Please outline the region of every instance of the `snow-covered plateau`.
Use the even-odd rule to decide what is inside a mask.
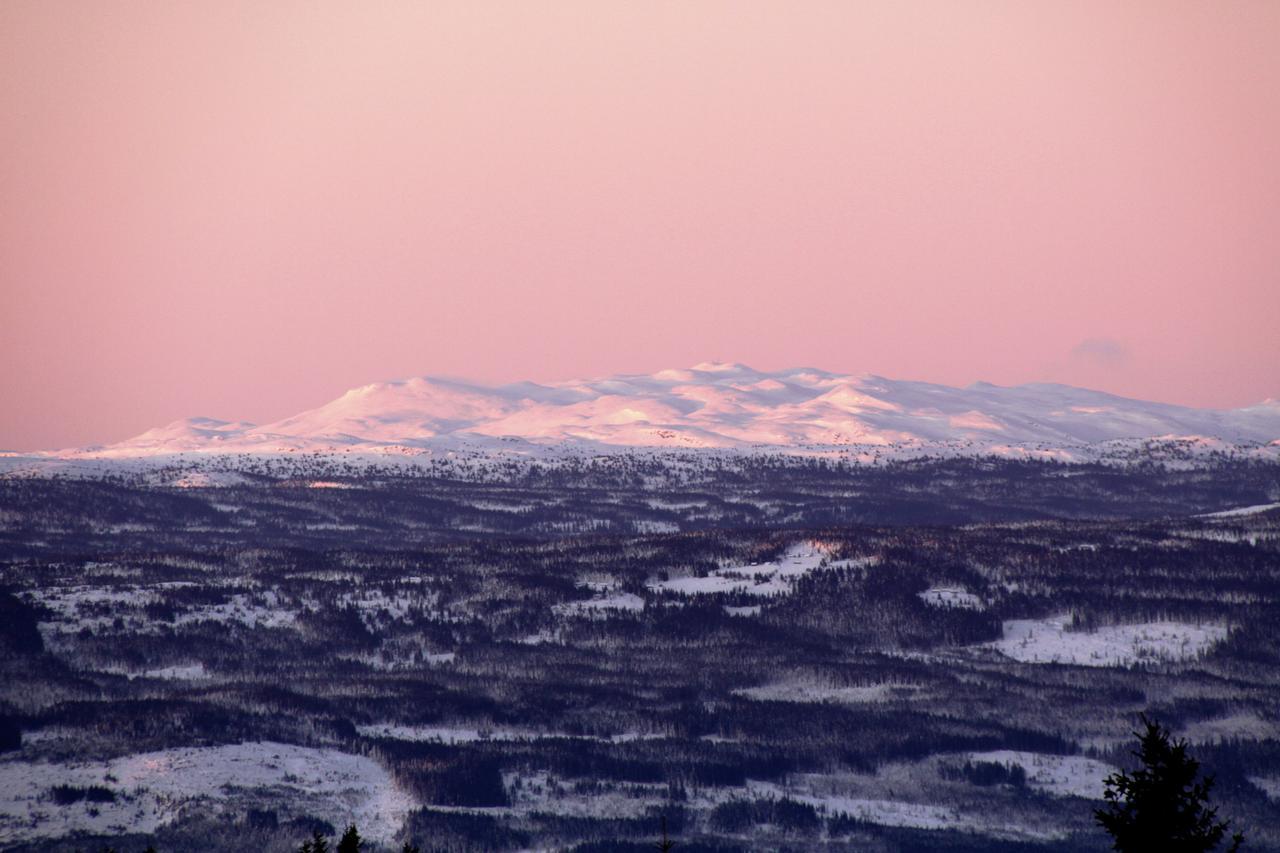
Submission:
[[[1217,454],[1280,460],[1280,400],[1233,410],[1207,410],[1143,401],[1051,382],[1004,387],[981,382],[962,388],[869,375],[845,375],[809,368],[763,372],[736,363],[702,363],[691,368],[546,384],[523,382],[496,386],[455,379],[424,377],[375,383],[357,388],[318,408],[263,425],[201,417],[179,420],[118,443],[52,451],[0,454],[0,474],[37,474],[51,469],[80,473],[180,462],[213,462],[233,469],[237,460],[314,457],[372,466],[400,467],[468,456],[548,461],[604,454],[697,451],[696,456],[778,453],[835,457],[865,464],[925,456],[990,456],[1071,461],[1116,461],[1153,456],[1184,464]],[[188,474],[174,485],[217,485],[231,475]]]

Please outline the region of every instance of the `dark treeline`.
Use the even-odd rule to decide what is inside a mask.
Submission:
[[[110,541],[150,545],[153,529],[176,534],[185,527],[198,529],[206,541],[242,542],[241,523],[252,517],[260,535],[275,542],[334,547],[383,532],[406,543],[518,536],[548,539],[583,534],[866,524],[951,524],[1058,519],[1164,518],[1280,500],[1280,475],[1275,464],[1228,457],[1202,460],[1191,469],[1148,464],[1075,464],[983,458],[923,459],[865,466],[827,458],[772,456],[700,456],[689,459],[620,455],[517,465],[489,460],[437,460],[402,469],[369,469],[332,463],[262,460],[262,471],[229,470],[230,485],[220,488],[154,488],[193,472],[206,473],[210,463],[87,480],[12,477],[0,479],[0,543],[9,554],[39,553],[50,531],[96,548],[110,531]],[[340,488],[309,488],[317,481]]]

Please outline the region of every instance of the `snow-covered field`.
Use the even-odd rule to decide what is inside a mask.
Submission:
[[[938,607],[980,610],[984,608],[984,604],[980,598],[964,589],[952,587],[934,587],[919,593],[919,597],[927,604]]]
[[[1061,837],[1064,829],[1049,812],[1034,819],[1018,807],[979,809],[972,803],[943,803],[941,791],[929,790],[930,781],[937,778],[936,760],[892,763],[871,774],[852,772],[793,774],[780,781],[749,780],[741,786],[699,788],[690,792],[689,806],[705,813],[727,802],[787,799],[809,805],[826,817],[844,815],[880,825],[936,830],[960,830],[997,838],[1042,840]],[[554,779],[544,772],[520,776],[509,774],[505,781],[512,798],[512,811],[605,817],[636,816],[664,801],[664,786],[607,782],[603,789],[592,784],[588,792],[575,791],[575,779]],[[1101,797],[1102,780],[1115,769],[1089,758],[1008,751],[995,751],[954,756],[949,760],[991,761],[1025,767],[1029,786],[1053,796]]]
[[[797,579],[821,567],[834,568],[851,567],[859,564],[855,561],[830,561],[829,556],[821,547],[813,543],[802,543],[790,547],[779,559],[767,563],[722,567],[711,572],[705,577],[684,577],[652,582],[647,587],[656,592],[671,592],[683,595],[702,595],[724,593],[735,593],[766,597],[787,594]]]
[[[1117,769],[1102,762],[1082,756],[1063,756],[1011,750],[998,750],[986,752],[968,754],[966,758],[971,761],[1021,766],[1027,775],[1027,781],[1030,786],[1056,796],[1072,796],[1101,800],[1104,788],[1104,779]]]
[[[803,784],[784,787],[773,783],[750,781],[746,790],[755,798],[790,799],[811,805],[829,815],[841,814],[883,825],[932,829],[955,828],[977,830],[982,828],[981,821],[963,816],[950,807],[908,801],[866,798],[808,790]]]
[[[689,806],[705,813],[726,802],[788,799],[809,805],[826,817],[844,815],[882,825],[928,829],[959,829],[995,837],[1044,839],[1057,836],[1056,827],[1019,825],[1011,816],[967,811],[950,806],[870,794],[870,790],[884,790],[876,778],[851,774],[799,774],[783,784],[749,779],[744,786],[700,788],[690,793]],[[665,785],[607,782],[603,789],[593,784],[588,792],[576,792],[574,779],[555,779],[543,771],[530,774],[509,774],[503,779],[513,802],[510,809],[487,810],[491,812],[543,813],[583,817],[637,817],[667,801]]]
[[[1185,623],[1165,621],[1099,627],[1091,631],[1069,631],[1070,615],[1062,615],[1040,620],[1009,620],[1003,624],[1003,638],[990,645],[1006,656],[1023,663],[1060,663],[1087,666],[1126,666],[1142,662],[1181,662],[1195,659],[1226,638],[1229,629],[1222,625]]]
[[[667,789],[665,785],[634,783],[606,783],[605,790],[593,789],[589,795],[573,790],[573,785],[558,781],[545,771],[529,774],[505,774],[504,783],[511,799],[511,807],[508,811],[527,814],[538,813],[584,818],[634,818],[644,816],[649,809],[662,806],[667,800]]]
[[[680,525],[676,523],[672,522],[652,520],[636,520],[632,522],[632,526],[636,533],[647,534],[658,534],[675,533],[680,531]]]
[[[279,594],[272,589],[258,593],[233,595],[226,604],[197,607],[178,615],[174,620],[177,625],[202,621],[212,621],[226,624],[237,623],[248,627],[283,628],[293,627],[297,619],[296,612],[284,606]]]
[[[1242,712],[1226,716],[1194,721],[1187,724],[1178,734],[1194,743],[1210,743],[1237,738],[1259,740],[1280,739],[1280,724],[1264,719],[1255,713]]]
[[[1044,828],[1014,824],[998,815],[971,811],[925,802],[864,795],[858,791],[864,786],[855,781],[846,784],[840,775],[803,774],[791,778],[786,786],[760,781],[748,781],[746,791],[754,799],[780,799],[784,797],[813,806],[826,816],[844,815],[882,825],[936,830],[947,829],[974,832],[995,837],[1044,839],[1053,837],[1058,833]]]
[[[420,742],[437,742],[451,745],[487,741],[527,741],[547,739],[563,739],[586,740],[611,743],[623,743],[636,740],[665,737],[661,735],[630,732],[607,736],[599,736],[509,728],[480,728],[449,726],[412,726],[392,724],[357,725],[357,730],[366,737],[377,737]]]
[[[40,623],[42,634],[71,634],[86,629],[100,631],[112,628],[116,618],[123,616],[133,617],[137,614],[129,612],[161,600],[165,589],[194,585],[186,582],[140,586],[134,585],[109,587],[88,585],[35,589],[25,595],[53,611],[55,619]],[[194,606],[180,611],[174,616],[174,624],[180,625],[203,621],[240,624],[250,627],[280,628],[294,626],[297,612],[285,606],[279,591],[273,590],[231,594],[224,603]],[[159,624],[151,620],[135,619],[126,626],[133,633],[152,633],[159,630]]]
[[[191,680],[196,681],[211,678],[203,663],[197,662],[190,664],[183,664],[157,668],[147,670],[142,673],[142,677],[172,680]]]
[[[82,586],[34,589],[25,596],[43,605],[56,615],[52,621],[39,623],[43,632],[75,633],[85,628],[97,630],[110,625],[114,618],[113,611],[121,607],[131,608],[145,605],[156,600],[156,596],[144,587],[126,586],[110,588],[86,585]]]
[[[83,833],[149,832],[178,818],[187,809],[205,810],[249,804],[256,808],[278,808],[283,816],[312,815],[338,826],[354,821],[369,838],[388,842],[416,804],[379,764],[367,758],[335,751],[266,742],[203,748],[185,748],[131,755],[109,761],[58,763],[0,762],[0,843],[11,844],[38,837],[59,837]],[[115,802],[56,805],[49,796],[49,789],[57,785],[104,786],[117,793]]]
[[[390,594],[376,587],[360,587],[341,595],[338,600],[342,605],[355,608],[360,611],[362,620],[372,628],[380,617],[389,618],[393,620],[402,620],[415,608],[427,611],[434,611],[438,605],[439,599],[438,593],[418,588],[415,584],[403,584]]]
[[[735,578],[716,572],[704,577],[687,577],[655,582],[649,585],[652,590],[672,592],[684,595],[703,595],[723,593],[743,593],[756,596],[766,597],[784,594],[789,589],[788,585],[776,579]]]
[[[918,692],[919,686],[908,684],[892,684],[884,683],[862,686],[839,687],[799,682],[781,682],[756,687],[736,689],[733,693],[753,700],[807,703],[861,704],[885,702],[893,699],[910,698]]]
[[[554,605],[552,609],[561,616],[578,616],[607,617],[610,613],[629,612],[637,612],[643,610],[645,605],[644,599],[632,593],[617,593],[619,594],[597,596],[587,600],[570,602]]]
[[[195,471],[183,475],[165,484],[177,488],[223,488],[237,486],[250,482],[248,478],[236,472],[222,471]]]

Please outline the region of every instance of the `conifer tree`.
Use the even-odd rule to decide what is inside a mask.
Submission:
[[[336,853],[361,853],[363,846],[363,840],[360,836],[355,825],[350,823],[339,841],[336,849]]]
[[[666,816],[661,817],[661,831],[662,835],[661,840],[655,843],[655,848],[662,853],[668,853],[673,850],[675,846],[675,842],[668,837]]]
[[[1141,761],[1141,767],[1131,773],[1118,771],[1105,779],[1107,807],[1095,811],[1095,818],[1112,837],[1114,850],[1124,853],[1208,853],[1217,849],[1229,829],[1228,822],[1217,820],[1217,809],[1208,804],[1214,781],[1213,776],[1199,777],[1200,763],[1188,754],[1186,740],[1173,740],[1169,732],[1142,714],[1145,733],[1135,733],[1141,745],[1133,754]],[[1227,853],[1235,853],[1243,842],[1243,835],[1237,832],[1232,837]]]

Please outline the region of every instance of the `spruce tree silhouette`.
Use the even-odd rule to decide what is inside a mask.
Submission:
[[[351,824],[347,828],[340,839],[336,848],[336,853],[361,853],[363,846],[363,841],[360,836],[355,825]]]
[[[1186,740],[1173,740],[1169,732],[1143,714],[1140,718],[1146,732],[1136,734],[1141,746],[1133,754],[1140,759],[1142,767],[1130,773],[1116,772],[1105,779],[1107,807],[1095,811],[1095,818],[1112,837],[1114,850],[1120,853],[1207,853],[1216,849],[1229,829],[1228,821],[1217,821],[1217,809],[1207,804],[1214,782],[1212,775],[1198,779],[1200,764],[1188,754]],[[1243,835],[1237,832],[1232,837],[1227,853],[1235,853],[1243,842]]]
[[[661,819],[661,827],[662,837],[660,841],[654,844],[655,848],[663,853],[668,853],[676,846],[674,841],[669,839],[667,831],[667,822],[664,815]]]

